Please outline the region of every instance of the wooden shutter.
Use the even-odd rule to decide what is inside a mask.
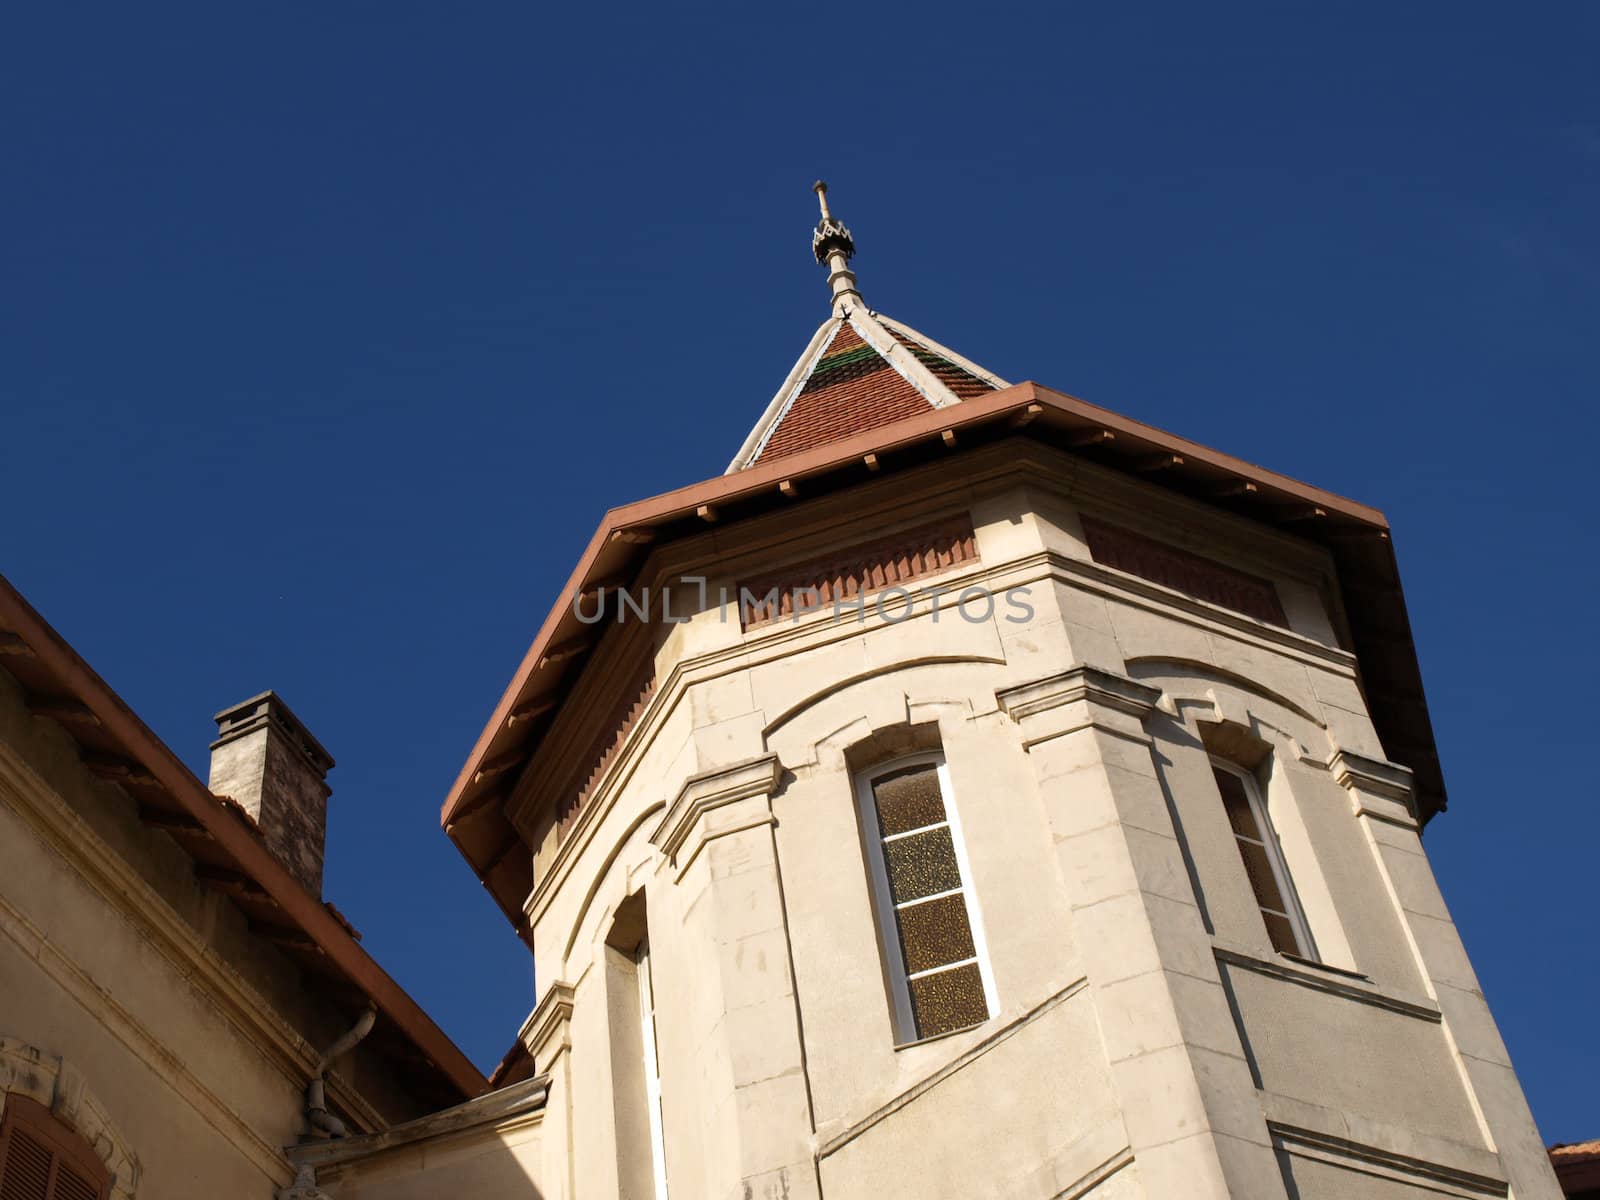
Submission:
[[[6,1097],[4,1120],[0,1125],[0,1200],[105,1200],[110,1186],[110,1174],[88,1142],[36,1101],[16,1093]]]

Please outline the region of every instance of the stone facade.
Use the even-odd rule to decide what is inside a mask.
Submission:
[[[712,603],[680,606],[675,623],[613,627],[520,779],[508,811],[533,854],[535,886],[525,906],[542,998],[523,1035],[546,1086],[542,1143],[526,1160],[542,1197],[656,1196],[635,979],[616,950],[648,930],[659,1078],[659,1131],[667,1195],[697,1197],[1258,1197],[1276,1200],[1559,1195],[1523,1096],[1426,861],[1408,770],[1388,761],[1367,713],[1335,572],[1324,549],[1028,443],[1009,442],[664,547],[652,555],[645,582],[685,599],[702,576]],[[898,1038],[854,779],[874,762],[933,747],[946,763],[996,1002],[986,1021],[928,1041]],[[843,546],[880,544],[939,522],[972,523],[977,550],[907,588],[751,624],[714,598]],[[1270,584],[1281,620],[1245,614],[1094,560],[1082,523],[1088,517]],[[1212,771],[1221,759],[1256,779],[1307,931],[1301,954],[1274,948]],[[597,780],[585,768],[617,688],[648,655],[659,684]],[[952,601],[969,588],[1027,605],[973,605],[964,617]],[[571,816],[565,780],[590,778],[582,808]]]
[[[1410,771],[1388,759],[1368,713],[1337,574],[1325,548],[1018,438],[659,545],[637,586],[675,597],[661,620],[612,622],[509,793],[506,812],[533,865],[525,916],[541,995],[520,1036],[521,1080],[431,1114],[396,1089],[392,1066],[357,1055],[329,1077],[351,1137],[306,1141],[301,1087],[337,1026],[296,998],[295,972],[268,951],[120,787],[95,777],[61,729],[30,714],[23,689],[0,686],[1,1028],[4,1090],[50,1106],[97,1147],[121,1197],[176,1194],[396,1200],[453,1193],[555,1200],[693,1198],[1258,1197],[1280,1200],[1560,1195],[1531,1116],[1424,854]],[[895,1015],[896,955],[858,798],[861,773],[914,752],[944,764],[978,954],[991,990],[986,1018],[930,1038],[909,1037]],[[1221,761],[1255,782],[1304,943],[1276,945],[1214,771]],[[1085,520],[1187,555],[1183,589],[1095,559]],[[815,592],[754,620],[740,587],[794,576]],[[1253,579],[1250,603],[1229,607],[1195,595],[1212,579]],[[222,750],[272,733],[263,721]]]

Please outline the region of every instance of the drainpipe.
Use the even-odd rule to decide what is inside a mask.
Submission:
[[[306,1091],[306,1118],[313,1129],[328,1137],[343,1137],[346,1133],[344,1122],[328,1111],[325,1098],[325,1073],[334,1060],[349,1051],[368,1035],[374,1026],[376,1015],[375,1009],[369,1007],[356,1021],[353,1026],[326,1050],[317,1064]]]

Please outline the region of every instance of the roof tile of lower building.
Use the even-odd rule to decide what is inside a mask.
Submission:
[[[1553,1160],[1572,1163],[1592,1161],[1600,1161],[1600,1138],[1579,1143],[1565,1144],[1557,1144],[1551,1147],[1549,1152]]]

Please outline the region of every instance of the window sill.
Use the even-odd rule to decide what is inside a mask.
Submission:
[[[927,1037],[905,1042],[897,1042],[893,1048],[896,1053],[928,1045],[980,1029],[992,1019],[987,1016],[984,1020]]]
[[[1441,1012],[1430,999],[1420,996],[1409,996],[1380,987],[1366,976],[1281,952],[1263,952],[1213,938],[1213,952],[1219,964],[1232,966],[1292,983],[1371,1004],[1410,1016],[1438,1023],[1442,1018]]]
[[[1322,961],[1283,951],[1278,951],[1278,956],[1298,966],[1327,972],[1345,978],[1372,983],[1371,977],[1361,971],[1339,967]]]

